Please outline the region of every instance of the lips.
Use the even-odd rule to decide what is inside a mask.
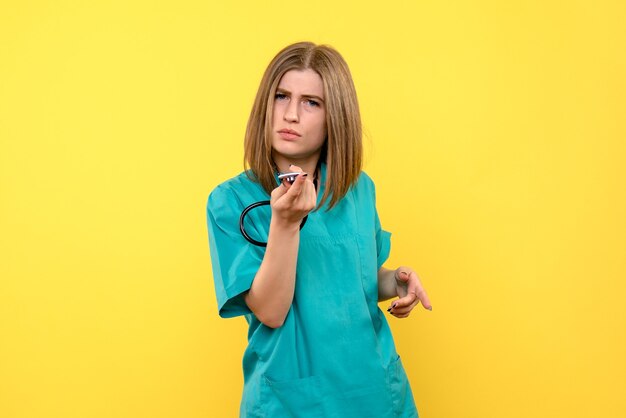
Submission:
[[[281,137],[282,138],[286,140],[291,140],[299,138],[301,135],[297,132],[293,130],[289,129],[282,129],[278,131],[278,133]]]

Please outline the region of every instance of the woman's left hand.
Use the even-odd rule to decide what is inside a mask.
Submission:
[[[388,310],[393,316],[400,318],[406,318],[417,304],[421,302],[422,306],[426,309],[432,311],[432,306],[428,297],[423,287],[417,274],[411,268],[402,266],[395,270],[396,289],[399,299],[393,302],[391,306]]]

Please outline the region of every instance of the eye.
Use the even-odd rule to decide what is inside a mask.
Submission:
[[[320,106],[318,102],[314,100],[309,99],[305,101],[306,104],[312,107],[318,107]]]
[[[283,93],[277,92],[275,95],[275,99],[278,100],[283,100],[287,98],[287,97],[288,96]]]

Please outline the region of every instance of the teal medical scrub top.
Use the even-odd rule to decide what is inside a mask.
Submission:
[[[357,182],[332,210],[326,211],[327,205],[310,213],[305,226],[301,231],[293,303],[282,326],[275,329],[263,325],[247,307],[243,295],[250,287],[263,259],[265,248],[253,245],[244,239],[239,229],[239,217],[246,206],[270,198],[260,185],[242,173],[215,188],[208,198],[207,215],[210,249],[219,313],[223,318],[244,315],[249,325],[248,345],[243,358],[244,388],[240,408],[240,417],[332,417],[413,418],[418,416],[407,376],[395,348],[389,326],[383,313],[378,306],[377,272],[390,254],[390,234],[381,228],[375,205],[375,189],[372,180],[363,172]],[[245,231],[257,240],[266,241],[269,229],[271,209],[253,209],[246,217]],[[326,165],[322,164],[318,203],[324,191]]]

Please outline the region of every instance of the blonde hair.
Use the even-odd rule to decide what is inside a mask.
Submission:
[[[347,64],[339,52],[327,45],[316,45],[310,42],[301,42],[287,46],[276,55],[267,68],[261,81],[247,125],[244,144],[244,168],[250,168],[251,172],[246,171],[251,179],[260,183],[268,194],[277,186],[276,182],[272,157],[272,120],[274,99],[280,79],[287,71],[311,69],[318,73],[323,81],[326,110],[326,127],[327,137],[320,156],[320,161],[325,161],[327,165],[325,188],[319,207],[330,197],[328,209],[332,208],[348,191],[357,180],[362,168],[362,132],[359,108],[354,84]]]

